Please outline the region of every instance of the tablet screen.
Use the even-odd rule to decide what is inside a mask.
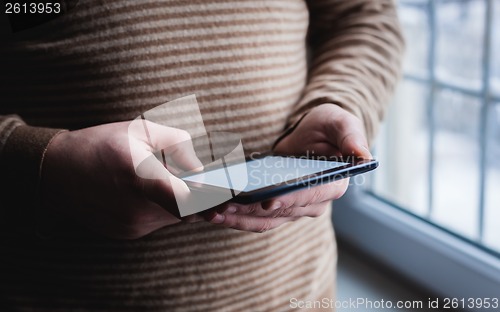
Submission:
[[[316,160],[304,158],[298,158],[274,156],[269,156],[262,158],[254,159],[245,163],[233,164],[226,167],[195,174],[182,178],[182,180],[225,188],[231,188],[237,191],[242,191],[249,192],[266,187],[266,186],[278,184],[339,167],[349,164],[345,162],[327,161]]]

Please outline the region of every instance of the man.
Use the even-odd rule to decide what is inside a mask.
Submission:
[[[246,152],[274,150],[282,154],[297,155],[312,151],[317,155],[354,155],[369,158],[368,142],[372,139],[398,75],[403,44],[393,2],[388,0],[262,1],[81,1],[62,16],[11,35],[1,47],[0,172],[2,179],[2,249],[0,256],[0,300],[8,310],[39,311],[284,311],[290,308],[290,299],[317,300],[334,298],[334,270],[336,253],[330,215],[330,201],[344,194],[348,181],[307,189],[254,205],[224,205],[211,213],[182,223],[166,210],[176,203],[167,180],[146,180],[136,177],[130,155],[131,142],[127,130],[130,120],[159,104],[193,93],[197,96],[206,130],[240,132]],[[175,129],[157,127],[152,136],[174,142],[186,139],[186,133]],[[133,139],[139,151],[153,149],[138,138]],[[306,41],[310,46],[310,68],[306,63]]]

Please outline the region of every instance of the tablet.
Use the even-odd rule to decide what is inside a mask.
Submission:
[[[378,161],[352,158],[342,159],[313,158],[299,157],[273,156],[272,155],[249,159],[242,163],[223,163],[219,166],[207,167],[202,172],[190,173],[180,177],[186,183],[190,189],[194,191],[214,194],[231,192],[231,202],[246,204],[262,201],[301,189],[331,182],[373,170],[378,167]]]

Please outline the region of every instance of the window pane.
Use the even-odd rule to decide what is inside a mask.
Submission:
[[[429,32],[429,21],[427,11],[427,1],[422,1],[422,2],[400,7],[399,12],[401,22],[406,42],[406,53],[404,63],[404,69],[406,73],[408,73],[419,76],[428,76]]]
[[[500,102],[494,107],[492,107],[489,117],[488,141],[486,177],[485,210],[485,223],[484,236],[485,244],[500,252]]]
[[[481,164],[482,123],[482,98],[480,94],[472,96],[468,89],[482,90],[483,51],[485,34],[486,0],[401,0],[399,8],[401,19],[407,40],[405,67],[406,79],[400,85],[381,132],[374,152],[381,164],[370,181],[369,190],[399,206],[451,231],[475,241],[500,252],[500,102],[493,106],[488,113],[486,164]],[[493,101],[498,101],[495,95],[500,95],[500,45],[500,0],[492,0],[493,10],[491,52],[492,64],[486,64],[491,70]],[[437,82],[430,79],[427,67],[430,63],[429,42],[432,38],[436,40],[435,67]],[[440,86],[435,92],[433,102],[433,133],[428,132],[431,128],[427,102],[431,87],[436,86],[435,82]],[[480,220],[481,168],[486,169],[484,196],[484,220]],[[429,15],[435,7],[435,32],[433,36]],[[481,221],[483,221],[483,237],[479,237]],[[429,150],[431,137],[433,141],[432,158]],[[446,84],[454,85],[453,89],[445,88]]]
[[[374,192],[398,205],[419,215],[426,215],[428,211],[428,148],[429,144],[428,123],[426,104],[428,97],[428,89],[422,84],[405,80],[398,88],[393,104],[390,108],[383,131],[379,137],[379,142],[376,147],[377,157],[380,161],[380,168],[376,170],[373,188]]]
[[[435,1],[436,5],[437,29],[437,75],[440,80],[456,85],[481,89],[481,65],[483,41],[483,35],[485,11],[485,4],[483,0],[457,0],[455,1]]]
[[[491,50],[492,61],[493,63],[491,67],[492,83],[492,88],[494,92],[497,96],[500,96],[500,54],[498,53],[500,50],[500,1],[493,1],[494,10],[493,21],[492,37]]]
[[[435,120],[435,129],[433,191],[433,211],[431,217],[433,221],[469,238],[477,238],[478,231],[479,177],[479,135],[480,103],[477,99],[455,92],[447,90],[442,90],[436,93],[434,112]]]

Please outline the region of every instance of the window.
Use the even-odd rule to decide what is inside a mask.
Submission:
[[[404,80],[398,91],[378,146],[383,153],[380,161],[383,165],[375,176],[372,192],[430,221],[496,252],[500,252],[500,101],[495,95],[500,93],[500,56],[492,52],[500,43],[500,13],[500,4],[496,1],[472,0],[440,0],[436,1],[401,1],[400,6],[400,15],[406,37],[408,54],[405,60]]]
[[[334,210],[334,221],[339,237],[349,241],[421,284],[442,295],[466,296],[493,294],[492,289],[500,288],[500,52],[500,0],[399,0],[399,11],[407,45],[403,79],[387,115],[374,152],[381,164],[362,189],[352,189],[340,205],[349,206]]]

